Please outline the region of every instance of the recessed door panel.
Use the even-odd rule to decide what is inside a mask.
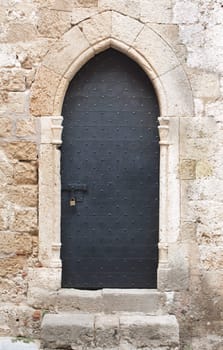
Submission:
[[[61,228],[62,242],[61,256],[63,265],[62,274],[62,287],[85,289],[114,288],[156,288],[156,278],[158,248],[159,172],[159,145],[157,125],[157,118],[159,114],[158,102],[152,85],[147,76],[136,63],[117,51],[110,49],[93,58],[79,71],[70,84],[64,100],[63,112],[64,122],[62,152],[61,150],[62,210]]]

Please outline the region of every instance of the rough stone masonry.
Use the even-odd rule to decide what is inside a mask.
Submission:
[[[108,47],[113,36],[127,46],[130,54],[132,49],[151,57],[151,62],[161,63],[158,75],[165,83],[169,78],[164,66],[168,56],[154,57],[144,30],[157,35],[172,53],[174,63],[170,71],[180,67],[189,83],[194,111],[193,115],[172,116],[178,118],[179,150],[178,166],[172,169],[180,186],[180,199],[172,213],[172,223],[175,211],[179,213],[179,235],[170,242],[169,254],[173,272],[167,277],[171,285],[162,287],[167,292],[170,313],[176,315],[180,326],[181,349],[219,350],[223,347],[223,191],[223,0],[108,0],[1,0],[0,5],[0,243],[0,336],[20,336],[38,338],[41,319],[45,311],[37,297],[29,298],[31,288],[37,276],[45,271],[39,256],[39,229],[40,225],[38,203],[39,190],[38,183],[41,132],[40,117],[56,115],[53,110],[58,92],[53,95],[60,78],[60,68],[50,62],[48,67],[45,59],[49,52],[63,52],[72,29],[84,36],[86,42],[80,40],[79,47],[93,47],[95,42],[100,43],[101,38],[107,36]],[[180,91],[167,101],[170,107],[177,103],[175,97],[180,95]],[[45,281],[55,278],[46,272]],[[44,73],[41,78],[37,78],[39,70]],[[47,88],[48,80],[53,82],[51,88]],[[49,293],[46,281],[45,294]],[[175,263],[182,260],[184,265]]]

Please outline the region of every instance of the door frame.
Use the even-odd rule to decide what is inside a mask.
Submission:
[[[37,117],[40,131],[39,150],[39,250],[37,267],[29,269],[29,295],[33,296],[36,288],[55,290],[61,288],[61,269],[60,250],[61,246],[60,231],[60,199],[61,195],[60,174],[60,151],[63,119],[61,113],[64,97],[69,83],[82,66],[96,54],[111,47],[122,52],[138,63],[148,76],[154,85],[158,99],[161,115],[157,117],[159,121],[160,149],[160,194],[159,225],[159,237],[158,290],[178,290],[185,287],[186,279],[182,285],[174,276],[174,266],[180,266],[187,272],[188,267],[183,255],[181,261],[173,251],[172,246],[178,241],[180,232],[180,195],[181,189],[178,171],[180,160],[180,118],[193,115],[193,106],[191,89],[186,75],[181,65],[173,51],[163,38],[146,24],[114,11],[106,11],[91,17],[92,21],[103,22],[103,26],[95,37],[88,36],[93,22],[86,20],[75,26],[65,34],[46,56],[38,71],[32,89],[30,108],[33,115]],[[130,28],[138,28],[134,35],[131,31],[131,42],[129,42],[128,27],[122,26],[120,21],[115,21],[115,17],[123,17],[123,22],[128,18]]]

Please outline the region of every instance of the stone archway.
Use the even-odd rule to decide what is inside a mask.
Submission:
[[[180,118],[193,115],[192,93],[185,72],[171,48],[149,25],[114,11],[105,11],[81,22],[68,31],[52,48],[43,61],[37,73],[32,89],[30,111],[39,119],[41,134],[39,153],[39,260],[42,267],[30,270],[30,275],[34,282],[30,283],[30,290],[32,295],[32,288],[39,287],[45,288],[45,283],[47,279],[47,288],[54,289],[60,288],[61,284],[60,237],[60,152],[57,147],[61,144],[62,119],[61,112],[64,96],[69,83],[75,74],[88,60],[99,52],[111,47],[122,52],[130,57],[140,65],[153,83],[159,100],[161,115],[159,116],[160,146],[160,218],[158,287],[162,289],[172,289],[168,277],[171,272],[171,267],[169,263],[171,256],[168,252],[169,245],[178,239],[180,224],[180,185],[178,177],[179,151],[179,128]]]

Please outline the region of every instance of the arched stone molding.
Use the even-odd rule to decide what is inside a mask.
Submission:
[[[41,66],[38,71],[32,88],[31,107],[32,114],[37,116],[52,115],[60,115],[62,107],[64,95],[69,82],[80,68],[92,57],[99,52],[104,50],[109,47],[112,47],[123,52],[134,59],[145,71],[155,86],[160,105],[161,115],[170,116],[191,116],[193,109],[192,96],[190,86],[186,75],[182,67],[173,51],[164,39],[146,24],[137,20],[113,11],[105,11],[79,23],[66,33],[62,37],[52,48],[45,57]]]
[[[179,125],[181,117],[193,115],[192,94],[188,80],[182,67],[170,46],[147,24],[113,11],[105,11],[79,23],[70,30],[57,42],[46,56],[38,71],[32,88],[31,101],[31,113],[38,117],[41,131],[39,169],[39,256],[41,271],[31,271],[32,281],[30,288],[44,285],[45,272],[52,277],[48,281],[48,288],[55,289],[61,287],[60,232],[60,152],[57,148],[61,143],[62,120],[61,113],[64,96],[70,81],[79,69],[92,57],[99,52],[111,47],[116,49],[129,56],[139,64],[153,82],[159,100],[160,110],[159,125],[161,154],[160,161],[160,231],[158,281],[158,288],[171,290],[171,284],[168,277],[171,272],[169,249],[169,244],[176,242],[179,235],[180,223],[180,185],[178,177],[179,151]]]

